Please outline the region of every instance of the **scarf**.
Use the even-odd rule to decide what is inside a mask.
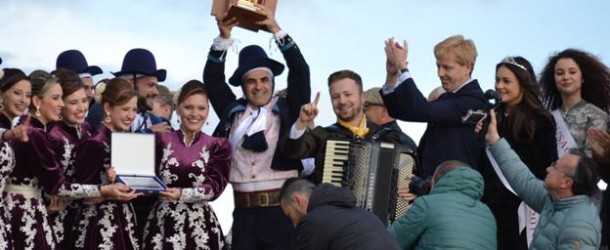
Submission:
[[[337,122],[339,125],[344,127],[350,131],[354,134],[362,138],[364,138],[367,133],[368,135],[369,130],[366,126],[366,118],[364,114],[362,114],[362,117],[360,122],[358,126],[354,126],[350,123],[337,118]]]

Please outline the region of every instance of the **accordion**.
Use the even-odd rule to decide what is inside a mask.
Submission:
[[[369,210],[378,216],[386,226],[404,214],[408,207],[408,201],[398,198],[397,192],[398,186],[408,186],[408,182],[411,176],[413,167],[415,162],[414,155],[412,151],[392,143],[364,141],[358,141],[327,139],[322,174],[322,182],[329,183],[352,190],[357,199],[357,206]]]

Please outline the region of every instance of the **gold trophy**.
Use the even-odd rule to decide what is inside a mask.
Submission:
[[[237,18],[239,27],[256,32],[261,29],[267,31],[265,27],[256,23],[263,20],[267,17],[256,11],[255,3],[256,4],[264,5],[266,9],[270,10],[272,14],[275,14],[275,9],[277,4],[277,0],[214,0],[213,2],[211,14],[212,15],[217,17],[228,11],[228,15],[224,19],[229,19],[235,17]]]

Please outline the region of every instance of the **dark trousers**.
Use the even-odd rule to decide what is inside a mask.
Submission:
[[[287,250],[296,249],[296,232],[289,218],[283,212],[280,206],[256,208],[235,208],[233,214],[232,237],[232,250]]]

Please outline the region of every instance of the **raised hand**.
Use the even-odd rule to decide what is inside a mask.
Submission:
[[[274,16],[274,13],[263,5],[259,4],[256,4],[255,7],[256,7],[256,11],[266,16],[266,19],[258,22],[256,24],[264,26],[268,29],[267,30],[274,34],[280,31],[281,30]]]
[[[496,143],[500,138],[499,134],[497,130],[497,122],[495,112],[493,109],[491,109],[488,116],[490,119],[490,123],[489,123],[487,132],[485,136],[485,140],[487,145],[492,145]],[[475,132],[479,133],[482,129],[483,124],[485,119],[481,119],[477,124],[475,128]]]
[[[317,115],[318,115],[319,111],[317,107],[319,100],[320,96],[320,92],[317,92],[313,102],[311,103],[306,104],[301,107],[299,118],[297,120],[295,124],[295,127],[300,130],[305,129],[309,123],[313,121]]]
[[[229,39],[231,36],[231,32],[232,28],[238,25],[238,21],[236,17],[228,18],[227,19],[228,12],[226,12],[221,15],[216,17],[217,24],[220,34],[220,36],[224,39]]]
[[[386,68],[388,74],[392,73],[396,74],[401,68],[406,68],[408,64],[407,60],[408,54],[408,44],[406,40],[404,40],[402,45],[397,42],[394,38],[390,38],[385,41],[385,46],[386,60],[387,58],[386,64]]]

